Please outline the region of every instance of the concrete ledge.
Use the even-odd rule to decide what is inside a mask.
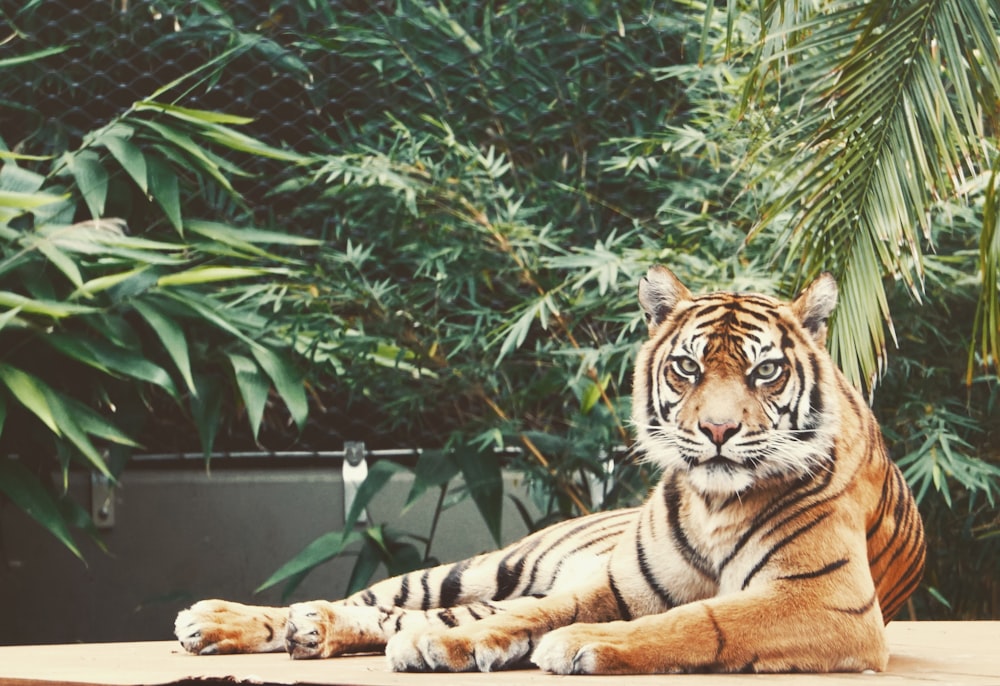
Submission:
[[[328,660],[292,662],[285,654],[197,657],[185,654],[175,642],[113,643],[0,647],[0,685],[21,686],[58,683],[113,685],[211,683],[352,685],[357,686],[439,686],[443,684],[478,686],[494,686],[531,684],[605,686],[674,682],[686,686],[707,686],[765,679],[779,681],[783,686],[814,685],[821,678],[824,685],[878,683],[882,686],[904,684],[1000,685],[1000,622],[893,622],[888,628],[892,656],[888,671],[881,674],[785,675],[769,677],[750,675],[722,675],[590,677],[559,677],[532,670],[484,674],[398,674],[388,671],[383,656],[358,656]]]

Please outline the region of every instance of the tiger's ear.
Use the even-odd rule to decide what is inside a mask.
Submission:
[[[651,335],[681,302],[691,299],[691,293],[677,278],[671,271],[660,265],[653,265],[639,282],[638,297],[644,315]]]
[[[810,332],[814,338],[821,346],[825,345],[827,334],[827,323],[837,303],[838,289],[836,281],[830,273],[824,272],[800,293],[791,304],[792,309],[806,330]]]

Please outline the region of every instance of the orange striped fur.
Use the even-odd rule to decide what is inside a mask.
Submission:
[[[198,653],[287,650],[298,659],[384,648],[393,670],[494,670],[532,663],[554,673],[596,673],[852,671],[885,669],[888,657],[883,629],[921,581],[925,545],[916,504],[897,467],[888,459],[876,421],[860,395],[847,383],[824,349],[827,321],[837,300],[836,283],[824,274],[790,304],[759,294],[715,293],[695,297],[666,268],[653,267],[640,285],[639,300],[648,321],[649,337],[638,354],[634,378],[633,419],[638,449],[662,470],[662,478],[641,507],[595,514],[558,524],[496,552],[389,579],[344,600],[301,603],[288,608],[260,608],[217,600],[203,601],[178,615],[175,631],[185,649]]]

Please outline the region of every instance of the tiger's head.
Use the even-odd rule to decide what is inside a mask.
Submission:
[[[837,283],[828,273],[819,277],[790,304],[764,295],[721,292],[694,296],[668,269],[655,265],[640,282],[639,297],[651,335],[638,353],[634,381],[633,416],[638,446],[651,461],[668,470],[686,472],[693,487],[705,494],[734,495],[774,481],[804,478],[827,467],[838,426],[838,400],[833,365],[824,347],[828,319],[837,301]]]

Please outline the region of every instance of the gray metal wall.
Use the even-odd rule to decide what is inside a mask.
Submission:
[[[114,525],[103,533],[108,553],[81,539],[87,563],[82,563],[21,512],[8,505],[0,513],[0,644],[158,640],[172,638],[173,617],[179,609],[200,598],[219,597],[257,604],[280,604],[280,587],[255,595],[251,592],[286,561],[321,534],[343,528],[343,486],[339,466],[286,469],[217,469],[209,476],[200,463],[185,469],[142,469],[127,471],[114,495]],[[466,500],[443,514],[431,553],[443,561],[458,559],[495,547],[472,501]],[[427,534],[438,492],[428,493],[399,521],[399,514],[410,486],[410,478],[394,477],[370,509],[373,522],[391,522],[400,529]],[[354,558],[333,560],[309,575],[291,600],[342,597]],[[523,536],[527,530],[513,507],[507,502],[503,527],[504,543]],[[83,474],[71,477],[71,493],[83,504],[91,501],[91,477]],[[506,491],[529,501],[514,475],[506,477]]]

